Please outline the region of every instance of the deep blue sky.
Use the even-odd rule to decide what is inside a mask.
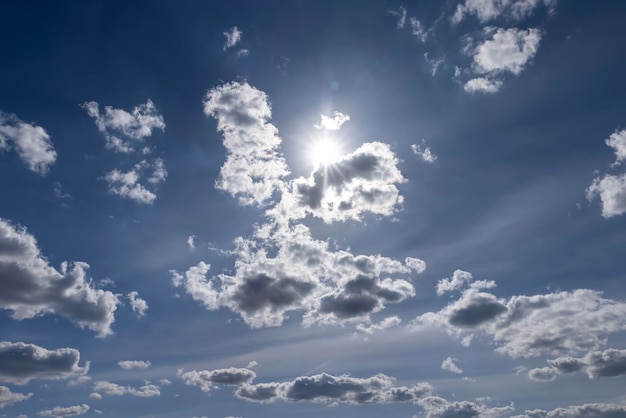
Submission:
[[[609,416],[625,416],[626,292],[624,281],[626,234],[626,80],[623,76],[626,6],[622,1],[485,0],[398,2],[347,1],[189,2],[154,1],[6,2],[2,6],[0,94],[0,416],[223,417],[317,416],[524,417],[528,409],[549,417]],[[326,141],[341,148],[333,162],[315,166],[310,155]]]

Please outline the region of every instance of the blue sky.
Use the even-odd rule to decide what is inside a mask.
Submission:
[[[626,206],[626,82],[623,76],[626,5],[622,1],[506,0],[439,1],[91,2],[70,5],[57,2],[10,2],[3,5],[0,85],[0,417],[273,417],[277,416],[414,417],[626,417],[626,288],[623,284]]]

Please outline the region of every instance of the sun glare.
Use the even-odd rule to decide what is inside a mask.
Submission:
[[[310,159],[315,167],[326,166],[334,163],[340,159],[341,155],[341,149],[337,141],[329,138],[320,138],[311,145],[310,154]]]

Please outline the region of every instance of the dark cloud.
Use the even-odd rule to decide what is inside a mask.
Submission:
[[[0,381],[16,384],[25,384],[34,379],[67,379],[85,375],[89,369],[89,362],[83,367],[79,367],[80,354],[77,349],[67,348],[62,348],[54,350],[48,350],[33,344],[28,344],[21,342],[0,342]]]
[[[563,408],[557,408],[550,411],[542,410],[526,410],[524,414],[515,416],[510,418],[622,418],[626,417],[626,406],[611,404],[606,404],[596,403],[594,404],[586,404],[579,406],[571,406]]]
[[[273,311],[279,309],[287,307],[297,303],[314,289],[315,285],[309,282],[303,282],[289,277],[277,278],[273,278],[263,273],[247,278],[235,290],[231,298],[240,310],[248,313],[252,313],[267,308]]]
[[[499,302],[495,296],[487,293],[468,291],[464,295],[458,302],[451,307],[448,317],[448,321],[452,325],[460,327],[475,327],[487,322],[494,320],[497,316],[503,314],[507,310],[506,306]]]
[[[608,350],[591,352],[586,355],[583,360],[586,365],[586,370],[590,378],[618,376],[626,374],[626,350],[610,349],[606,349]]]
[[[280,386],[280,383],[260,383],[258,384],[250,384],[239,387],[236,392],[237,397],[245,400],[257,402],[271,402],[277,399],[278,395],[277,391]]]
[[[509,416],[514,409],[512,405],[504,407],[488,407],[482,403],[477,403],[466,401],[449,401],[443,398],[435,396],[429,396],[420,400],[419,404],[426,412],[426,418],[461,418],[484,417],[496,418],[498,417]]]
[[[231,367],[226,369],[206,370],[202,370],[198,371],[194,370],[187,372],[179,371],[177,375],[184,381],[186,385],[195,386],[199,388],[204,392],[208,392],[217,385],[226,385],[239,386],[250,383],[256,376],[255,372],[246,368],[235,368]]]
[[[584,363],[581,359],[570,357],[563,357],[552,360],[548,360],[549,365],[557,370],[561,373],[571,373],[576,372],[580,370],[584,367]]]

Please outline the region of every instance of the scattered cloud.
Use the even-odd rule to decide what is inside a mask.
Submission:
[[[475,417],[494,418],[506,416],[510,416],[510,414],[514,409],[513,404],[503,407],[489,407],[482,402],[456,401],[449,401],[443,398],[436,396],[429,396],[422,399],[418,402],[421,407],[425,409],[426,413],[425,418],[458,418]]]
[[[332,118],[321,114],[321,120],[319,124],[313,126],[318,129],[329,130],[339,130],[343,124],[350,120],[350,116],[337,111],[335,111]]]
[[[149,361],[133,360],[127,360],[123,361],[118,361],[118,366],[124,370],[142,369],[146,369],[150,367],[151,366],[151,362]]]
[[[602,377],[610,377],[626,375],[626,350],[614,349],[608,349],[603,351],[591,351],[581,358],[576,358],[567,356],[548,361],[549,367],[534,369],[529,372],[529,376],[531,380],[542,381],[548,381],[555,380],[557,375],[581,371],[585,371],[590,379]],[[543,379],[544,376],[551,377]]]
[[[144,160],[134,166],[131,170],[124,172],[118,169],[114,169],[105,173],[103,178],[108,184],[108,189],[109,193],[132,200],[138,203],[151,204],[155,201],[157,197],[155,193],[144,186],[140,182],[145,174],[146,170],[152,170],[152,174],[146,179],[153,191],[157,185],[165,180],[167,173],[164,167],[163,160],[157,158],[151,162]]]
[[[606,141],[605,140],[606,145],[614,149],[616,160],[613,165],[619,165],[622,161],[626,160],[626,129],[624,130],[614,132]]]
[[[372,334],[375,332],[395,327],[399,326],[402,322],[400,318],[396,316],[391,316],[385,318],[378,323],[368,325],[358,324],[356,328],[359,331],[368,334]]]
[[[222,34],[227,38],[223,47],[223,50],[226,50],[236,45],[241,39],[243,33],[235,26],[232,27],[232,28]]]
[[[251,382],[256,376],[255,372],[246,368],[235,368],[231,367],[226,369],[192,371],[186,372],[179,370],[177,376],[183,380],[186,385],[198,387],[204,392],[208,392],[212,389],[220,385],[240,386]]]
[[[626,173],[618,176],[607,174],[602,177],[595,178],[592,183],[586,191],[588,200],[592,200],[598,195],[602,203],[602,216],[606,219],[626,213]]]
[[[87,274],[89,264],[82,262],[62,262],[59,270],[51,266],[40,252],[35,237],[21,227],[12,225],[8,220],[0,219],[0,248],[4,249],[0,257],[0,308],[12,311],[11,317],[18,320],[32,318],[49,312],[66,317],[80,326],[96,331],[101,338],[111,333],[111,324],[115,321],[114,314],[120,301],[115,294],[97,288]]]
[[[241,49],[236,53],[237,57],[245,57],[249,55],[250,53],[251,52],[247,49]]]
[[[133,312],[135,312],[138,317],[143,317],[148,309],[148,305],[146,301],[140,298],[137,291],[132,291],[127,295],[130,302]]]
[[[404,27],[406,23],[407,13],[406,9],[404,6],[400,6],[397,10],[389,10],[388,12],[389,14],[397,17],[397,23],[396,25],[398,29],[400,29]]]
[[[506,71],[518,76],[527,63],[533,58],[537,51],[541,37],[541,32],[537,29],[532,29],[522,30],[515,28],[504,29],[500,28],[485,28],[485,34],[493,34],[491,38],[479,45],[475,50],[473,59],[475,64],[474,71],[480,74],[497,74]]]
[[[571,406],[563,408],[557,408],[550,411],[535,409],[537,410],[526,410],[523,415],[517,415],[511,418],[583,418],[587,417],[600,418],[616,418],[626,415],[626,406],[613,404],[593,403],[595,404],[586,404],[579,406]]]
[[[425,145],[425,139],[421,139],[421,144],[412,144],[411,149],[414,154],[426,162],[432,163],[437,160],[437,155],[433,154],[430,148]]]
[[[196,236],[194,235],[190,235],[187,239],[187,244],[190,249],[193,250],[195,249],[195,240]]]
[[[13,114],[0,111],[0,151],[6,149],[14,149],[22,161],[28,169],[41,175],[46,175],[51,165],[55,163],[57,155],[49,136],[47,132],[42,127],[24,122]]]
[[[8,387],[4,386],[0,386],[0,409],[9,406],[13,405],[17,403],[25,401],[31,398],[33,394],[31,393],[25,394],[12,392]]]
[[[69,379],[83,376],[89,371],[89,361],[83,367],[79,367],[80,355],[78,350],[70,348],[64,348],[49,350],[36,345],[19,342],[0,342],[0,381],[18,385],[26,384],[32,379],[51,380]]]
[[[463,371],[460,367],[459,368],[455,362],[458,361],[456,358],[448,357],[442,362],[441,367],[441,369],[449,371],[453,373],[459,374],[463,373]]]
[[[53,186],[54,193],[57,198],[62,199],[71,198],[71,195],[63,192],[62,186],[60,182],[55,182],[54,181]]]
[[[416,36],[423,44],[428,38],[428,31],[420,21],[420,20],[412,16],[409,21],[412,35]]]
[[[543,4],[551,13],[558,0],[465,0],[464,3],[458,4],[454,14],[451,18],[452,24],[458,24],[467,16],[474,15],[480,22],[484,23],[502,17],[508,20],[519,21],[531,15],[533,11]]]
[[[484,77],[478,77],[470,80],[465,83],[464,88],[465,91],[471,93],[495,93],[501,89],[503,82],[499,80],[496,80]]]
[[[436,58],[431,58],[429,52],[425,52],[424,54],[424,58],[426,62],[430,68],[431,74],[434,77],[437,73],[439,69],[444,63],[445,61],[443,57]]]
[[[86,404],[77,405],[68,407],[60,407],[58,406],[52,409],[47,410],[43,410],[37,413],[40,416],[62,417],[66,417],[82,415],[88,412],[90,408],[90,406]]]
[[[90,398],[97,399],[101,399],[103,394],[113,396],[118,396],[129,395],[137,397],[144,397],[142,398],[160,396],[160,388],[156,385],[147,383],[139,388],[134,388],[130,386],[123,386],[107,381],[97,381],[93,388],[93,392],[90,396]]]

